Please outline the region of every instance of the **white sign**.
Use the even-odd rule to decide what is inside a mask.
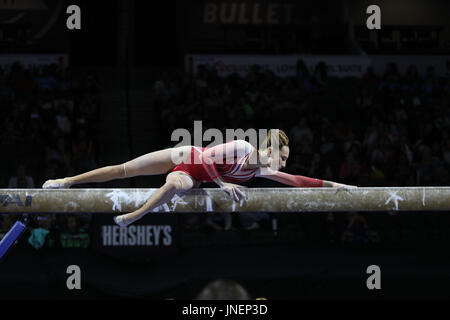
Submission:
[[[2,54],[0,57],[0,66],[3,68],[8,69],[16,62],[20,62],[25,68],[38,67],[51,64],[61,65],[64,68],[68,66],[68,54]]]
[[[312,74],[316,66],[320,62],[325,62],[328,71],[328,75],[334,77],[361,77],[366,71],[371,64],[370,58],[363,56],[344,55],[340,56],[322,55],[317,55],[313,56],[307,55],[186,55],[186,71],[196,73],[199,65],[204,65],[208,68],[213,68],[217,70],[219,76],[225,77],[235,73],[245,76],[253,65],[259,65],[262,70],[269,70],[275,73],[275,75],[282,77],[295,76],[297,61],[301,59]]]
[[[447,71],[447,67],[446,65],[447,61],[450,61],[450,55],[415,56],[413,55],[406,56],[398,55],[375,55],[370,57],[371,58],[375,73],[380,76],[382,76],[386,69],[386,65],[391,62],[397,64],[399,75],[405,75],[409,66],[413,65],[417,68],[420,75],[424,77],[427,67],[431,66],[434,67],[435,74],[438,76],[444,76]]]

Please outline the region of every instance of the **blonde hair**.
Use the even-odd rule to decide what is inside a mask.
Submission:
[[[275,135],[278,135],[278,144],[280,149],[284,146],[288,146],[289,144],[289,139],[284,131],[280,129],[272,129],[268,131],[267,136],[264,143],[266,143],[263,145],[267,148],[272,147],[271,142],[273,135],[276,140],[277,136]]]

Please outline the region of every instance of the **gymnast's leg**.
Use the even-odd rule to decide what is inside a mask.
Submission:
[[[149,153],[122,164],[103,167],[79,175],[53,180],[48,180],[43,184],[42,188],[46,189],[61,188],[68,188],[73,185],[87,183],[101,182],[138,176],[143,175],[150,175],[165,174],[175,167],[184,158],[190,154],[190,146],[184,147],[170,148]]]
[[[186,191],[199,184],[196,180],[189,175],[183,172],[176,171],[169,174],[166,179],[166,183],[153,194],[150,198],[142,207],[135,211],[130,213],[121,215],[114,218],[114,221],[119,225],[123,227],[128,225],[140,219],[147,213],[151,211],[157,207],[171,200],[175,193],[178,193]]]

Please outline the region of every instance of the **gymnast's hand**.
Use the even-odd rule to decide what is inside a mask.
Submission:
[[[240,189],[245,187],[242,187],[242,186],[230,183],[224,183],[219,187],[224,191],[235,201],[239,201],[245,199],[245,195]]]

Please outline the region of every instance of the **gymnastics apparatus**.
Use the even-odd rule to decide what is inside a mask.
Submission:
[[[264,212],[271,213],[294,212],[349,212],[353,211],[368,212],[419,211],[437,211],[450,210],[450,187],[362,187],[353,189],[343,188],[253,188],[243,189],[245,200],[231,202],[229,196],[219,189],[213,188],[192,189],[180,195],[176,194],[170,201],[156,208],[151,212]],[[142,206],[145,202],[157,189],[0,189],[0,214],[27,214],[32,215],[46,213],[110,213],[114,214],[130,212]],[[25,229],[25,223],[17,221],[0,243],[0,259]]]

